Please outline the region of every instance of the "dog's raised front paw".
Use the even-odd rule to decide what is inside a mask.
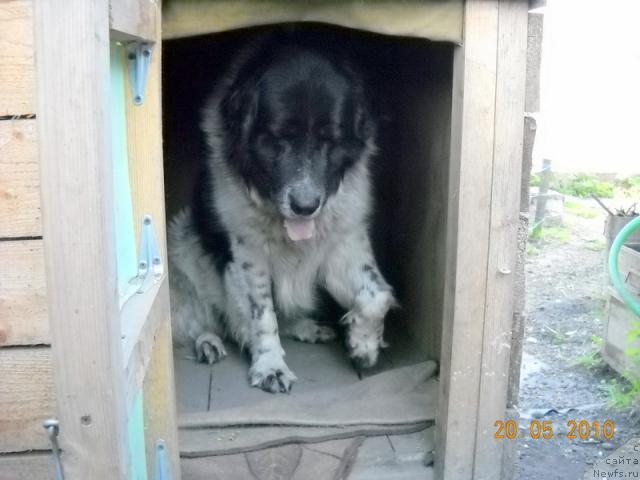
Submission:
[[[371,368],[376,364],[379,354],[380,348],[386,346],[382,338],[383,321],[378,321],[370,320],[355,312],[350,311],[341,319],[341,323],[346,324],[348,329],[347,340],[347,345],[350,357],[358,368]]]
[[[265,391],[272,393],[278,393],[276,392],[286,393],[290,392],[292,385],[297,379],[296,377],[281,358],[275,358],[275,355],[267,353],[260,356],[252,365],[249,371],[249,376],[250,384],[254,387],[260,388]]]
[[[207,363],[210,365],[224,358],[227,354],[221,339],[216,335],[209,332],[202,333],[196,340],[195,346],[197,361]]]

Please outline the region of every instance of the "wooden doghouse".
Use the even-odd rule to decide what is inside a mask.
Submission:
[[[431,244],[426,254],[416,247],[411,267],[402,273],[422,281],[428,268],[430,278],[408,297],[407,315],[416,317],[430,310],[425,322],[413,322],[414,334],[431,357],[440,361],[440,389],[437,418],[435,478],[457,480],[507,478],[509,441],[494,438],[496,420],[507,419],[520,189],[528,2],[513,0],[455,0],[424,2],[210,2],[208,15],[188,14],[204,2],[170,2],[163,11],[155,0],[4,0],[0,5],[0,435],[0,478],[52,478],[51,439],[59,443],[65,479],[153,478],[154,468],[164,460],[173,478],[180,479],[166,261],[160,65],[162,60],[161,23],[165,13],[164,36],[174,38],[257,25],[297,21],[321,22],[393,36],[414,36],[444,43],[449,52],[448,84],[438,95],[438,124],[428,124],[427,138],[440,138],[429,154],[436,159],[424,188],[434,191],[415,245]],[[43,420],[58,419],[58,429],[44,430]]]

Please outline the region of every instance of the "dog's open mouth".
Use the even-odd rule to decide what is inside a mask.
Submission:
[[[315,219],[311,218],[293,219],[288,218],[284,220],[284,225],[289,239],[293,241],[298,241],[311,239],[315,233]]]

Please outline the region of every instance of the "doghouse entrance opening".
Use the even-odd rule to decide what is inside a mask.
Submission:
[[[350,362],[340,341],[323,345],[311,345],[283,339],[287,363],[299,378],[290,396],[271,395],[249,386],[247,380],[248,361],[231,342],[226,342],[229,357],[211,367],[196,363],[191,349],[175,350],[175,366],[178,412],[182,426],[198,432],[200,436],[181,435],[181,450],[185,455],[216,454],[244,450],[241,429],[222,430],[224,425],[215,423],[217,417],[232,426],[241,414],[261,427],[259,435],[265,445],[274,437],[265,428],[295,428],[289,425],[268,426],[282,420],[282,412],[270,407],[281,401],[295,409],[295,399],[312,404],[315,395],[320,410],[326,408],[333,392],[335,401],[370,402],[376,398],[355,398],[363,392],[353,386],[384,372],[389,386],[393,384],[393,375],[407,375],[413,365],[440,358],[444,280],[444,268],[448,178],[453,45],[420,39],[386,36],[319,24],[295,24],[247,29],[165,42],[163,48],[163,91],[166,207],[168,220],[189,202],[198,170],[206,155],[204,140],[199,128],[199,110],[211,88],[224,72],[234,54],[254,36],[276,28],[297,28],[323,39],[327,49],[344,49],[349,51],[364,74],[372,106],[379,123],[379,154],[372,163],[375,203],[371,234],[380,269],[395,290],[402,307],[388,315],[385,330],[390,347],[382,353],[378,365],[370,371],[358,372]],[[414,419],[414,430],[425,425]],[[371,396],[384,395],[372,387]],[[344,424],[333,425],[344,432]],[[374,425],[377,418],[369,418],[369,424]],[[424,402],[435,404],[437,397]],[[300,436],[292,429],[290,437]]]

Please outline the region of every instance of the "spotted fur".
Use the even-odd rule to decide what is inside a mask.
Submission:
[[[372,206],[369,164],[375,153],[375,128],[371,118],[357,118],[368,115],[359,78],[351,69],[313,52],[288,49],[284,68],[299,69],[290,73],[293,79],[305,69],[325,69],[323,76],[301,75],[295,88],[306,88],[309,82],[320,82],[317,91],[325,93],[332,106],[334,137],[317,149],[318,163],[340,147],[345,153],[339,168],[332,164],[324,170],[298,155],[286,160],[292,165],[271,179],[257,178],[253,166],[236,163],[256,161],[246,157],[251,152],[252,118],[259,118],[262,99],[244,100],[255,103],[251,108],[238,104],[234,112],[232,103],[245,94],[247,84],[256,95],[274,95],[260,91],[261,76],[256,76],[256,69],[266,75],[276,62],[254,61],[265,56],[264,52],[243,55],[214,92],[203,111],[202,125],[210,150],[210,156],[195,201],[172,220],[169,230],[173,332],[176,342],[195,344],[199,359],[212,363],[225,355],[221,338],[230,338],[250,353],[249,378],[251,385],[273,392],[288,392],[296,378],[285,362],[280,336],[287,335],[307,342],[328,341],[335,337],[332,328],[317,324],[314,315],[318,305],[317,290],[323,287],[347,312],[342,320],[347,330],[347,343],[351,357],[364,367],[375,365],[383,340],[384,316],[395,302],[392,290],[378,270],[368,235],[370,210]],[[311,239],[293,242],[286,234],[282,219],[291,213],[281,193],[289,194],[299,172],[305,173],[310,187],[321,193],[322,205],[314,215],[315,233]],[[312,118],[316,111],[313,96],[308,115]],[[310,153],[314,148],[305,144],[300,149]],[[324,90],[322,82],[334,82]]]

